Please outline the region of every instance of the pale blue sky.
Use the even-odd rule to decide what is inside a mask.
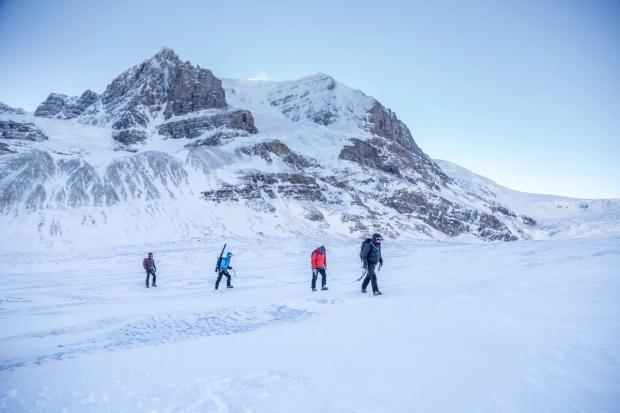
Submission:
[[[163,45],[174,49],[181,58],[211,69],[219,77],[250,78],[262,73],[273,79],[292,79],[321,71],[378,99],[408,124],[418,144],[432,157],[453,161],[517,190],[582,197],[620,197],[620,4],[619,0],[535,1],[350,1],[149,1],[0,1],[0,101],[32,111],[51,91],[75,95],[88,88],[101,92],[118,73],[156,53]]]

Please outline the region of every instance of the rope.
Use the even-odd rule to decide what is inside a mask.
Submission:
[[[245,276],[241,277],[237,277],[237,278],[246,279],[259,279],[277,282],[284,283],[282,284],[296,285],[307,284],[307,281],[291,282],[268,277],[258,276]]]
[[[357,282],[359,281],[355,279],[353,281],[347,282],[343,282],[337,279],[331,275],[331,272],[327,272],[327,269],[326,272],[331,280],[332,280],[341,285],[350,285]]]
[[[309,281],[287,281],[269,277],[259,276],[237,276],[236,272],[233,268],[235,278],[242,279],[253,279],[266,280],[270,281],[277,282],[289,285],[296,285],[307,284]],[[349,282],[344,282],[332,276],[331,273],[326,271],[327,274],[330,279],[331,280],[341,285],[350,285],[359,281],[355,279]]]

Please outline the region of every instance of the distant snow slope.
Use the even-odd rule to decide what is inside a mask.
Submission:
[[[549,235],[572,237],[579,237],[620,233],[620,199],[580,199],[549,195],[527,193],[509,189],[483,176],[474,173],[467,169],[448,161],[435,159],[436,163],[461,186],[467,195],[484,199],[490,202],[494,200],[513,211],[518,211],[538,221]]]

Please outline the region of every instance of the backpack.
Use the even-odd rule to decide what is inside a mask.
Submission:
[[[361,243],[360,254],[360,258],[363,262],[365,257],[362,256],[362,254],[366,245],[371,243],[372,241],[372,239],[371,238],[367,238]]]
[[[215,272],[217,273],[220,269],[221,262],[223,257],[223,254],[225,250],[227,244],[225,243],[216,262]]]

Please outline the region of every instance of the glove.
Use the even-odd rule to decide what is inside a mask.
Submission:
[[[227,268],[231,270],[234,268],[231,266],[230,266]]]

